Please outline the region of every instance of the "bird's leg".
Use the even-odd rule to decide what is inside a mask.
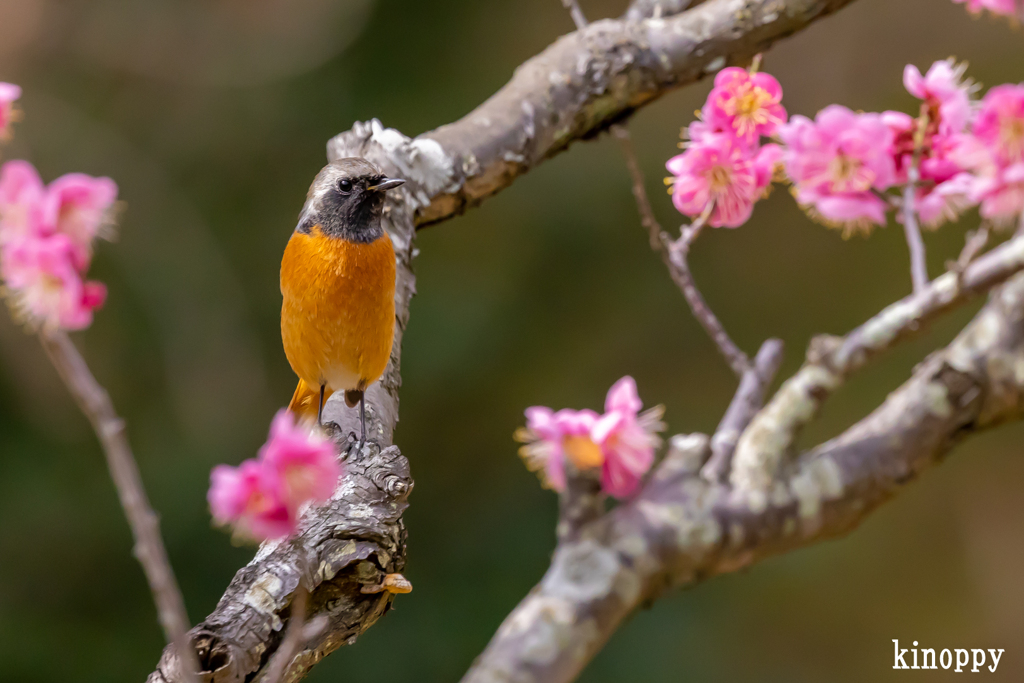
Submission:
[[[358,405],[360,409],[361,434],[357,444],[357,450],[361,450],[366,441],[365,420],[365,406],[364,391],[360,389],[345,390],[345,399],[346,405],[350,408],[354,408]],[[351,436],[355,437],[354,431]]]
[[[360,413],[361,433],[359,449],[361,449],[366,440],[365,419],[365,394],[360,394]]]
[[[324,404],[325,386],[324,384],[320,384],[320,389],[318,409],[318,426],[322,427],[322,413]]]

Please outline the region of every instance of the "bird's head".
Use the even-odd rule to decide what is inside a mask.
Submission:
[[[381,223],[385,192],[404,183],[402,179],[388,178],[377,166],[362,158],[350,157],[331,162],[318,173],[311,186],[296,229],[301,232],[310,232],[317,224],[325,235],[357,242],[372,242],[383,234]]]

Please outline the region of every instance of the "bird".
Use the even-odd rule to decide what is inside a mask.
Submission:
[[[396,265],[393,244],[381,223],[386,192],[403,184],[405,179],[389,177],[378,167],[364,158],[352,157],[332,161],[319,172],[311,185],[296,226],[285,248],[280,271],[282,344],[289,363],[299,380],[288,409],[300,420],[322,421],[324,403],[333,393],[343,391],[347,407],[360,407],[361,445],[366,439],[364,391],[383,375],[389,360],[394,338]]]

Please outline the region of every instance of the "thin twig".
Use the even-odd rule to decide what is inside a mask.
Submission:
[[[915,153],[913,162],[908,170],[908,181],[904,190],[903,206],[904,229],[910,253],[911,271],[914,292],[919,293],[927,287],[929,281],[927,269],[925,248],[917,220],[915,204],[915,193],[919,174],[917,153]]]
[[[663,259],[668,267],[670,275],[682,292],[694,315],[714,342],[734,372],[741,377],[750,367],[750,361],[746,354],[733,342],[718,319],[707,304],[697,287],[688,265],[687,259],[690,247],[700,233],[710,213],[712,204],[708,209],[691,224],[682,228],[680,238],[673,242],[665,232],[660,233]]]
[[[277,650],[272,657],[267,667],[267,671],[261,683],[279,683],[292,660],[309,640],[306,633],[305,626],[306,609],[308,598],[308,590],[306,586],[305,572],[300,573],[300,584],[293,595],[287,630]]]
[[[648,231],[651,248],[656,251],[661,250],[661,242],[660,235],[662,228],[655,216],[645,188],[645,179],[639,164],[628,127],[624,124],[615,124],[609,128],[622,147],[626,165],[632,179],[632,190],[640,216],[642,225]]]
[[[570,13],[572,19],[578,30],[587,27],[588,22],[579,5],[577,0],[562,0],[562,4]]]
[[[711,482],[724,482],[729,472],[733,453],[740,437],[762,406],[767,388],[774,379],[783,359],[783,342],[777,339],[769,339],[763,343],[753,362],[753,366],[743,374],[739,386],[710,443],[711,456],[701,470],[701,476]]]
[[[705,0],[634,0],[623,17],[628,20],[637,21],[642,19],[651,18],[659,19],[681,13],[689,7],[703,2]]]
[[[688,225],[685,224],[680,227],[680,237],[675,241],[669,245],[670,250],[683,254],[684,257],[689,255],[690,249],[701,233],[713,209],[713,204],[709,204],[704,212]]]
[[[1016,237],[977,258],[961,273],[946,273],[933,280],[921,293],[914,293],[892,304],[844,337],[819,336],[812,340],[804,366],[784,383],[741,436],[737,446],[730,475],[731,484],[740,488],[766,490],[774,483],[778,468],[791,456],[791,449],[803,427],[815,419],[827,398],[837,390],[853,372],[865,366],[870,359],[923,328],[926,323],[977,295],[987,291],[1024,269],[1024,237]]]
[[[671,276],[681,290],[693,313],[715,343],[733,370],[742,377],[750,367],[750,360],[731,339],[698,290],[686,260],[690,246],[700,233],[713,208],[710,202],[704,213],[687,228],[684,227],[678,241],[672,244],[655,217],[645,187],[645,180],[636,155],[628,128],[622,124],[614,124],[610,129],[620,143],[632,181],[632,190],[640,215],[642,225],[647,229],[652,249],[661,250]],[[587,27],[587,20],[576,0],[562,0],[563,5],[569,10],[578,30]]]
[[[967,267],[976,257],[981,251],[987,243],[989,236],[989,231],[987,226],[983,224],[979,229],[967,232],[964,246],[960,254],[956,260],[947,262],[947,270],[955,273],[959,276],[963,274]]]
[[[127,439],[124,421],[117,415],[107,392],[96,380],[73,343],[63,331],[42,331],[39,336],[43,347],[78,405],[91,422],[104,450],[109,470],[134,537],[134,553],[143,568],[156,604],[158,617],[168,639],[176,648],[183,663],[183,679],[193,683],[197,680],[196,673],[200,670],[196,655],[188,637],[189,623],[183,599],[171,566],[160,534],[158,517],[150,505],[134,458]]]
[[[682,292],[694,315],[715,343],[731,367],[741,377],[750,366],[750,360],[731,339],[702,296],[689,269],[687,259],[690,247],[699,235],[713,208],[713,204],[709,204],[704,213],[691,224],[682,228],[680,238],[673,242],[656,219],[645,188],[645,180],[636,155],[628,128],[620,123],[612,127],[613,134],[619,140],[632,181],[632,190],[643,226],[647,229],[652,249],[660,252],[672,278]]]
[[[910,165],[907,171],[907,183],[904,189],[902,210],[905,234],[910,254],[913,293],[920,293],[929,283],[925,248],[917,219],[916,202],[916,193],[917,185],[920,180],[920,170],[921,150],[923,146],[930,115],[927,106],[922,104],[913,138],[914,146]]]

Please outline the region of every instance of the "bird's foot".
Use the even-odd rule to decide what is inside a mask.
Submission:
[[[346,438],[348,446],[344,449],[354,453],[361,453],[364,447],[369,442],[365,439],[361,438],[354,430],[350,430]]]
[[[336,422],[330,421],[324,421],[318,426],[325,436],[333,440],[337,439],[341,431],[341,427]]]

